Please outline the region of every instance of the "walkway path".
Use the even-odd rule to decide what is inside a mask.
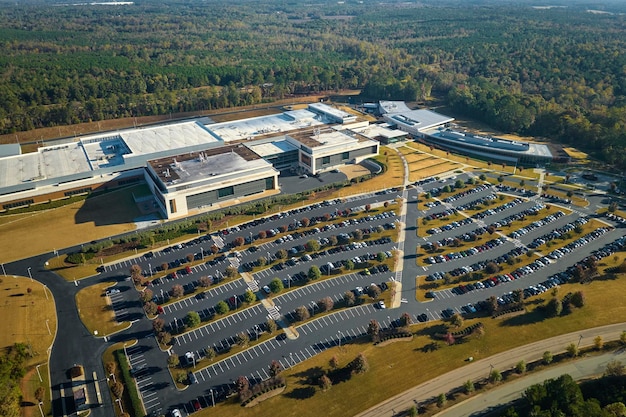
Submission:
[[[540,383],[548,379],[554,379],[564,374],[569,374],[575,381],[603,374],[609,361],[617,360],[626,363],[626,349],[619,350],[585,358],[550,367],[544,370],[530,374],[500,386],[483,394],[479,394],[453,406],[437,414],[436,417],[462,417],[483,415],[484,410],[497,408],[520,398],[526,389],[532,385]]]
[[[416,404],[435,397],[442,393],[446,393],[461,386],[467,380],[477,381],[488,377],[492,368],[502,371],[513,368],[519,361],[523,360],[528,363],[542,358],[544,352],[549,351],[553,354],[564,352],[567,345],[575,343],[581,346],[589,346],[594,344],[595,337],[601,336],[604,341],[613,340],[619,340],[621,333],[626,330],[626,323],[619,323],[553,337],[497,354],[485,359],[470,363],[412,388],[389,399],[357,415],[357,417],[393,417],[399,412],[404,411]],[[485,396],[491,395],[488,392]],[[464,412],[464,416],[469,415]]]

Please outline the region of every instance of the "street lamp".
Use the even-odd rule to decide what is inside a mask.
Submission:
[[[338,343],[339,349],[341,346],[341,339],[343,335],[342,331],[340,329],[338,332],[338,341],[339,345]]]
[[[215,407],[215,402],[214,398],[213,389],[210,389],[211,396],[212,402],[212,406]]]
[[[149,271],[151,278],[153,274],[152,273],[151,265],[149,262]]]
[[[235,294],[234,298],[235,304],[235,311],[237,308],[237,297]]]
[[[583,335],[580,335],[579,340],[577,347],[577,349],[580,345],[581,341],[583,337]]]
[[[28,274],[32,283],[33,279],[31,272],[31,267],[28,267]]]
[[[118,397],[115,401],[117,402],[120,408],[120,412],[122,413],[124,412],[122,406],[121,401]]]
[[[290,352],[290,357],[291,365],[294,366],[295,364],[293,358],[293,352]]]
[[[204,257],[203,248],[201,247],[200,246],[201,252],[201,258],[203,261]]]

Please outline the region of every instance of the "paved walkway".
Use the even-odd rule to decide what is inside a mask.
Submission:
[[[416,404],[450,391],[461,386],[467,380],[477,381],[488,377],[492,368],[502,371],[513,368],[519,361],[523,360],[527,363],[540,359],[545,351],[549,351],[553,354],[564,352],[567,345],[575,343],[582,347],[593,345],[596,337],[601,336],[604,341],[619,340],[621,334],[626,328],[626,323],[619,323],[557,336],[503,352],[481,360],[473,362],[416,386],[385,401],[357,415],[357,417],[392,417]],[[469,415],[464,412],[464,416]]]
[[[603,374],[609,361],[617,360],[626,363],[626,350],[621,350],[606,353],[550,367],[538,372],[533,373],[504,384],[487,392],[479,394],[453,406],[437,414],[436,417],[457,417],[478,416],[488,409],[496,409],[521,397],[525,390],[532,385],[540,383],[548,379],[554,379],[564,374],[569,374],[575,381]]]

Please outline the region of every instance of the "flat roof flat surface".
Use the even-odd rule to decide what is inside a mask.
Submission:
[[[257,117],[221,123],[207,125],[206,127],[215,135],[220,138],[225,142],[238,141],[252,139],[270,134],[274,134],[279,135],[285,132],[306,128],[323,124],[318,115],[308,110],[303,109],[288,111],[280,114]]]
[[[28,153],[23,155],[1,158],[0,161],[0,187],[5,187],[15,185],[45,177],[45,173],[43,170],[41,156],[39,153]]]
[[[414,128],[420,131],[426,129],[448,123],[454,120],[454,118],[437,113],[430,110],[422,109],[417,110],[411,110],[407,112],[401,112],[395,113],[389,116],[393,122]]]
[[[256,144],[251,144],[247,146],[260,156],[265,157],[287,152],[290,151],[297,151],[297,148],[285,140],[281,140],[264,143]]]
[[[323,103],[310,103],[308,107],[332,116],[337,118],[340,120],[357,117],[356,116],[334,107]]]
[[[120,132],[120,135],[134,156],[155,153],[197,145],[207,144],[219,142],[219,139],[215,137],[201,124],[197,122],[185,122],[173,124],[125,131]]]
[[[387,101],[383,100],[379,102],[380,107],[387,113],[391,113],[410,112],[411,110],[404,101]]]
[[[353,130],[371,139],[378,137],[392,138],[406,136],[407,134],[406,132],[396,129],[391,129],[387,127],[376,124],[372,124],[364,128],[355,129]]]
[[[533,143],[521,141],[514,141],[505,139],[479,136],[452,130],[444,130],[435,132],[429,135],[435,138],[447,139],[452,143],[471,145],[477,146],[488,152],[489,149],[504,151],[515,153],[522,155],[528,155],[543,156],[551,159],[552,154],[547,145]]]

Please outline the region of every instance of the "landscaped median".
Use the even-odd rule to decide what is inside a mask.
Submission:
[[[75,298],[78,311],[81,320],[90,333],[102,337],[125,330],[132,325],[129,321],[117,322],[115,313],[112,307],[110,298],[104,294],[106,289],[116,284],[116,282],[103,282],[82,289],[77,293]]]
[[[131,373],[131,368],[125,353],[125,348],[133,346],[137,343],[137,340],[130,340],[122,343],[118,343],[108,348],[103,354],[102,359],[106,375],[107,385],[114,400],[113,408],[116,416],[122,416],[124,411],[135,416],[144,416],[146,413],[134,379]]]

